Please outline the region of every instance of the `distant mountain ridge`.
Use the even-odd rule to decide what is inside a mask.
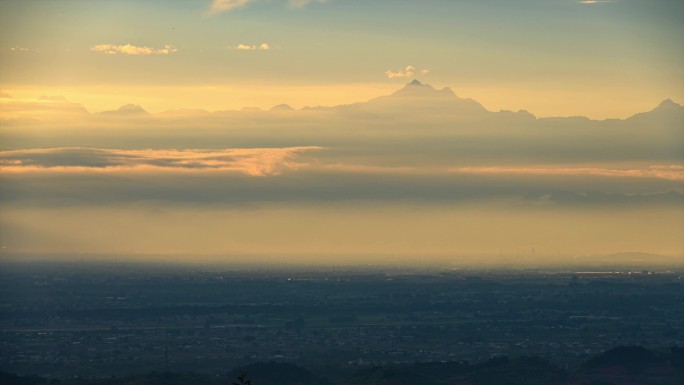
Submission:
[[[492,111],[487,110],[481,103],[471,98],[465,98],[458,96],[449,86],[439,89],[415,79],[391,94],[381,96],[365,101],[333,106],[306,106],[298,110],[285,103],[276,105],[266,110],[255,108],[244,108],[240,110],[223,110],[208,112],[208,114],[221,113],[259,112],[264,113],[334,111],[342,113],[348,112],[355,113],[361,112],[379,115],[403,113],[424,114],[430,114],[442,116],[463,117],[475,119],[495,118],[504,119],[508,117],[530,119],[542,119],[552,121],[581,121],[590,122],[603,120],[594,120],[584,116],[566,116],[537,118],[533,113],[527,110],[512,111],[508,110]],[[651,119],[662,120],[666,119],[684,122],[684,107],[669,98],[663,100],[658,106],[648,111],[637,113],[625,119],[607,119],[604,121],[627,121],[638,122]],[[133,104],[127,104],[116,110],[102,112],[99,114],[126,116],[142,116],[150,114],[139,105]],[[195,112],[199,115],[206,115],[207,111],[203,110],[183,109],[177,109],[149,115],[174,116],[182,112],[191,113]]]
[[[279,114],[294,112],[305,113],[318,111],[357,114],[372,116],[388,116],[406,114],[417,117],[424,115],[446,118],[463,118],[467,120],[497,119],[499,120],[508,118],[529,120],[534,119],[552,122],[582,123],[595,122],[627,122],[639,124],[652,121],[657,124],[675,122],[684,128],[684,107],[671,99],[665,99],[651,110],[638,113],[624,119],[610,119],[596,120],[583,116],[535,117],[533,111],[524,110],[514,111],[507,110],[493,111],[488,110],[479,102],[471,98],[459,97],[449,86],[439,89],[415,79],[388,95],[379,96],[366,101],[330,106],[307,106],[297,109],[285,103],[279,104],[265,110],[258,108],[244,108],[240,110],[222,110],[210,111],[194,108],[180,108],[168,110],[158,113],[149,113],[141,105],[130,103],[113,110],[108,110],[90,114],[80,103],[68,102],[61,96],[42,97],[38,100],[42,103],[26,102],[12,98],[7,93],[2,94],[4,112],[26,115],[39,110],[105,117],[122,117],[133,118],[154,117],[169,118],[232,115],[243,113],[248,114],[252,117],[270,113]]]
[[[667,118],[673,116],[678,116],[680,119],[682,124],[684,125],[684,106],[678,104],[669,98],[664,100],[656,107],[650,111],[638,113],[626,119],[629,121],[652,118],[654,117],[661,118]]]
[[[118,115],[122,116],[139,115],[145,115],[150,114],[139,105],[135,104],[127,104],[120,107],[116,110],[112,110],[100,112],[100,114],[109,115]]]
[[[363,109],[380,113],[409,112],[427,113],[432,114],[468,115],[483,116],[489,113],[481,104],[472,99],[462,98],[456,95],[449,87],[445,87],[439,90],[428,84],[424,84],[417,80],[413,80],[402,88],[389,95],[377,97],[366,102],[356,103],[354,105]]]

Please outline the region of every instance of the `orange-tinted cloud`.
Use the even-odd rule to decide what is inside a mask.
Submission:
[[[63,148],[20,150],[0,152],[0,173],[15,173],[45,171],[68,172],[103,171],[178,170],[183,171],[198,170],[231,171],[254,176],[277,175],[287,170],[299,168],[300,164],[294,159],[302,152],[321,149],[319,147],[289,147],[285,148],[242,148],[215,150],[196,149],[180,150],[126,150],[79,148]]]
[[[684,181],[684,165],[653,165],[639,169],[617,169],[590,167],[464,167],[451,169],[454,172],[472,174],[497,174],[520,175],[538,175],[561,176],[589,176],[612,177],[655,178],[676,181]]]
[[[219,13],[233,10],[239,8],[243,7],[254,0],[213,0],[210,9],[211,13]]]
[[[175,53],[178,51],[174,46],[166,44],[163,48],[154,48],[143,46],[137,46],[130,44],[121,45],[109,44],[101,44],[90,47],[91,51],[108,55],[114,55],[118,54],[129,55],[165,55]]]
[[[269,44],[267,43],[263,43],[259,45],[239,44],[234,48],[237,50],[247,50],[251,51],[258,50],[270,50],[271,48]]]
[[[384,72],[388,79],[410,79],[414,78],[417,69],[413,65],[408,65],[402,70],[397,71],[390,69]],[[426,75],[430,74],[430,69],[422,69],[417,71],[422,75]]]

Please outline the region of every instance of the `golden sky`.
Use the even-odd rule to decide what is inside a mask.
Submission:
[[[683,4],[676,0],[623,0],[592,2],[569,0],[490,1],[485,4],[468,1],[390,1],[356,2],[338,1],[234,0],[146,1],[144,5],[131,1],[7,1],[1,2],[0,85],[3,91],[20,98],[59,95],[80,103],[93,113],[129,103],[139,104],[153,112],[177,108],[234,109],[290,104],[296,107],[353,103],[386,94],[412,77],[436,85],[451,87],[459,96],[477,99],[491,111],[527,109],[538,116],[588,116],[594,118],[624,118],[652,107],[664,99],[684,100]]]
[[[0,257],[46,254],[146,256],[151,254],[198,256],[224,262],[259,258],[271,261],[319,263],[444,262],[456,264],[464,259],[500,264],[525,256],[527,263],[548,264],[572,261],[579,254],[597,257],[633,251],[658,254],[676,261],[684,258],[684,108],[679,104],[684,98],[684,3],[675,0],[553,1],[288,1],[284,0],[100,1],[7,1],[0,2]]]

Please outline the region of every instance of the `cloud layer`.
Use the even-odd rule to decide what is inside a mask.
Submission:
[[[626,169],[590,167],[465,167],[452,169],[454,172],[461,173],[504,175],[536,175],[559,176],[589,176],[612,177],[643,178],[664,179],[674,181],[684,181],[684,165],[653,165],[639,169]]]
[[[575,252],[578,244],[610,252],[628,249],[675,253],[684,252],[680,239],[684,209],[683,107],[667,100],[654,110],[625,120],[597,121],[581,118],[538,119],[526,112],[489,112],[473,100],[461,98],[451,91],[413,82],[394,94],[347,106],[210,112],[193,110],[170,113],[143,113],[141,107],[128,104],[114,113],[92,114],[61,97],[47,96],[32,100],[3,98],[0,150],[0,241],[8,250],[30,252],[37,250],[116,252],[148,251],[228,253],[348,253],[463,254],[472,250],[498,253],[498,248],[513,250],[520,244],[554,242],[553,251]]]
[[[684,195],[679,191],[684,177],[684,166],[652,166],[641,169],[555,166],[537,167],[466,167],[386,166],[370,163],[357,155],[330,156],[331,150],[313,146],[301,147],[164,150],[160,149],[126,150],[91,148],[62,148],[0,151],[0,176],[5,182],[0,190],[0,200],[12,201],[75,202],[101,204],[128,203],[147,200],[176,201],[199,204],[221,204],[240,205],[261,202],[314,202],[323,203],[346,202],[418,202],[430,204],[507,201],[527,205],[601,205],[608,206],[632,204],[684,205]]]
[[[210,9],[210,13],[216,14],[235,10],[246,6],[252,3],[256,2],[256,0],[213,0]],[[287,0],[288,6],[295,8],[301,8],[305,7],[311,3],[324,3],[328,0]]]
[[[411,79],[415,78],[416,69],[413,65],[408,65],[402,70],[397,71],[390,69],[384,72],[388,79]],[[431,71],[428,69],[422,69],[418,71],[421,75],[428,75]]]
[[[254,1],[252,0],[213,0],[210,8],[211,12],[217,13],[229,11],[239,8],[243,7],[249,3]]]
[[[175,53],[179,50],[173,46],[168,44],[161,48],[152,48],[144,46],[137,46],[130,44],[121,45],[111,44],[98,44],[100,45],[95,45],[90,48],[91,51],[108,55],[115,55],[119,54],[126,55],[166,55]]]
[[[304,7],[313,2],[316,3],[324,3],[328,0],[288,0],[288,2],[289,6],[297,8],[301,8]]]
[[[240,50],[246,50],[250,51],[259,50],[270,50],[270,45],[266,43],[261,43],[263,44],[256,45],[242,44],[238,44],[235,48],[235,49]]]
[[[237,172],[253,176],[277,175],[288,169],[296,169],[299,165],[295,160],[299,153],[321,149],[317,147],[292,147],[288,148],[259,148],[211,150],[207,149],[169,150],[125,150],[82,148],[65,148],[20,150],[0,152],[0,173],[16,173],[49,170],[59,172],[109,171],[128,172],[143,170],[205,170]]]
[[[578,2],[581,4],[587,4],[591,5],[592,4],[607,3],[611,3],[614,1],[610,0],[579,0]]]

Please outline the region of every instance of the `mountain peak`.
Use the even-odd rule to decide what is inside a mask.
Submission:
[[[658,106],[647,112],[638,113],[628,118],[629,120],[636,119],[643,119],[649,116],[657,116],[661,118],[670,118],[679,119],[680,123],[684,112],[684,106],[683,106],[668,98],[659,103]]]
[[[431,85],[422,83],[415,79],[407,84],[402,88],[393,93],[394,96],[409,97],[432,97],[439,96],[439,92],[433,87]]]
[[[269,110],[274,111],[290,111],[294,110],[294,108],[287,104],[279,104],[274,106]]]
[[[673,100],[669,98],[664,100],[658,105],[657,109],[658,108],[663,108],[680,107],[680,105],[673,101]]]
[[[452,96],[456,96],[456,95],[450,87],[445,87],[441,89],[440,92],[446,95]]]
[[[134,104],[127,104],[120,107],[119,107],[117,111],[121,112],[130,113],[142,113],[146,112],[140,105]]]
[[[445,87],[441,89],[437,89],[431,85],[426,83],[421,83],[419,80],[415,79],[410,82],[406,84],[403,88],[395,92],[394,95],[402,96],[406,96],[435,97],[456,97],[456,95],[449,87]]]
[[[678,112],[684,110],[683,106],[673,101],[673,100],[669,98],[662,101],[657,107],[650,111],[651,113],[655,112],[660,113],[669,113]]]
[[[390,95],[377,97],[364,104],[365,108],[371,107],[384,109],[384,111],[395,110],[403,111],[409,109],[413,111],[419,111],[423,113],[448,114],[459,114],[465,116],[470,116],[487,112],[483,106],[471,99],[459,98],[448,86],[438,90],[430,84],[422,83],[418,80],[414,79],[403,87]]]
[[[102,114],[111,115],[129,116],[134,115],[145,115],[149,114],[139,105],[135,104],[127,104],[120,107],[116,110],[105,111],[101,112]]]

